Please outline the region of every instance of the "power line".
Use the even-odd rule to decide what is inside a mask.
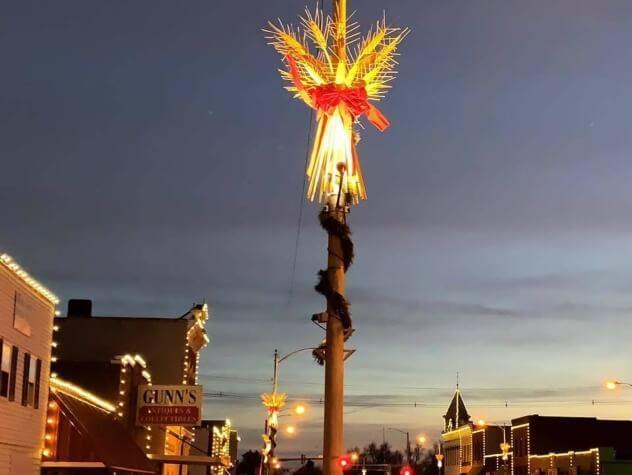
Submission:
[[[288,306],[290,303],[293,295],[295,278],[300,240],[300,236],[302,227],[302,220],[305,197],[306,179],[306,175],[305,171],[307,167],[309,156],[309,152],[311,140],[311,133],[313,117],[311,109],[309,112],[309,121],[307,131],[305,159],[303,170],[303,180],[302,184],[297,227],[292,267],[288,300]]]
[[[522,408],[538,406],[554,407],[610,405],[614,406],[619,405],[628,405],[632,404],[632,400],[626,400],[606,401],[582,399],[572,399],[570,400],[537,400],[527,401],[521,400],[514,402],[482,402],[471,406],[474,407],[497,408]],[[345,407],[370,408],[446,408],[446,402],[420,402],[416,401],[400,402],[380,402],[372,401],[367,398],[364,400],[358,400],[351,395],[344,403]],[[227,392],[205,392],[204,397],[208,399],[247,400],[258,400],[260,395],[254,394],[237,393]],[[320,397],[311,397],[303,398],[297,397],[295,398],[288,398],[288,402],[303,402],[315,405],[323,405],[324,399]]]

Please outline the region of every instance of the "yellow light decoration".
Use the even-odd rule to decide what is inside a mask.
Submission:
[[[89,403],[109,413],[113,412],[117,409],[114,405],[75,385],[57,378],[50,380],[50,386],[53,391],[60,391]]]
[[[270,411],[279,411],[285,404],[287,397],[286,393],[263,393],[261,397],[263,404]]]
[[[48,289],[27,273],[12,257],[7,254],[0,254],[0,263],[10,270],[26,284],[54,305],[59,304],[59,298]]]
[[[313,201],[326,202],[331,195],[344,194],[353,205],[367,198],[356,147],[359,136],[354,130],[354,126],[363,114],[381,132],[389,126],[389,120],[371,103],[384,97],[396,75],[396,59],[398,46],[409,32],[407,28],[394,28],[387,25],[384,19],[371,28],[365,37],[360,40],[357,23],[348,23],[346,12],[346,2],[342,0],[334,18],[324,16],[320,9],[313,14],[307,9],[305,16],[299,17],[301,26],[296,28],[289,25],[269,23],[269,27],[266,31],[269,42],[283,58],[287,68],[280,71],[282,78],[291,84],[285,88],[317,112],[317,124],[314,142],[306,172],[309,180],[307,198]]]

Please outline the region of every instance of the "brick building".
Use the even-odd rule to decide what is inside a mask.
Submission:
[[[632,473],[632,466],[627,461],[632,459],[632,421],[605,420],[589,417],[558,417],[530,415],[512,420],[512,444],[513,450],[512,469],[513,475],[526,475],[543,472],[546,466],[546,470],[556,470],[560,475],[579,472],[603,475],[606,471]]]

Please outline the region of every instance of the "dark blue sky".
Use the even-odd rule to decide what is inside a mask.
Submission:
[[[370,199],[351,214],[358,259],[349,274],[348,288],[357,331],[350,344],[359,350],[347,367],[348,393],[363,402],[427,402],[428,408],[348,408],[348,445],[380,438],[382,424],[436,433],[458,369],[472,413],[498,421],[530,412],[625,417],[620,406],[590,406],[589,400],[606,398],[596,387],[607,376],[627,377],[632,371],[629,355],[632,267],[630,263],[632,146],[632,2],[609,0],[485,0],[351,0],[365,29],[386,10],[389,21],[413,28],[402,48],[400,75],[381,108],[393,124],[383,135],[368,126],[359,147]],[[244,429],[246,445],[259,445],[257,429],[264,415],[253,397],[267,387],[273,348],[285,351],[317,343],[322,335],[307,319],[324,304],[311,288],[325,257],[325,234],[316,226],[317,205],[305,204],[294,293],[288,302],[309,112],[284,91],[276,70],[281,64],[260,31],[268,19],[295,20],[305,1],[271,0],[267,2],[215,0],[179,2],[22,1],[5,4],[0,22],[0,159],[2,172],[0,245],[63,298],[92,297],[98,314],[179,315],[195,300],[207,298],[212,307],[212,344],[203,358],[203,382],[208,392],[232,391],[245,397],[209,401],[208,417],[230,416]],[[323,372],[306,355],[287,362],[282,369],[282,387],[295,396],[319,397]],[[284,445],[319,451],[319,408],[314,409],[298,440]],[[495,407],[509,399],[508,409]]]

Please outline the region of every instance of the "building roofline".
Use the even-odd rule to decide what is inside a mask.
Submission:
[[[0,255],[0,263],[11,272],[19,279],[38,294],[55,306],[60,302],[59,298],[54,293],[34,278],[19,265],[10,255],[4,253]]]
[[[192,320],[191,318],[185,319],[178,317],[133,316],[102,316],[94,315],[89,317],[67,316],[63,316],[55,317],[55,320],[62,321],[79,321],[86,320],[84,321],[97,320],[110,320],[133,321],[137,320],[150,321],[158,321],[181,322],[179,321],[189,322]]]
[[[632,420],[622,419],[604,419],[588,416],[580,416],[576,417],[572,416],[544,416],[537,414],[533,414],[529,415],[523,416],[510,420],[512,425],[522,424],[536,420],[551,421],[582,421],[586,422],[590,421],[602,423],[628,423],[632,424]]]

